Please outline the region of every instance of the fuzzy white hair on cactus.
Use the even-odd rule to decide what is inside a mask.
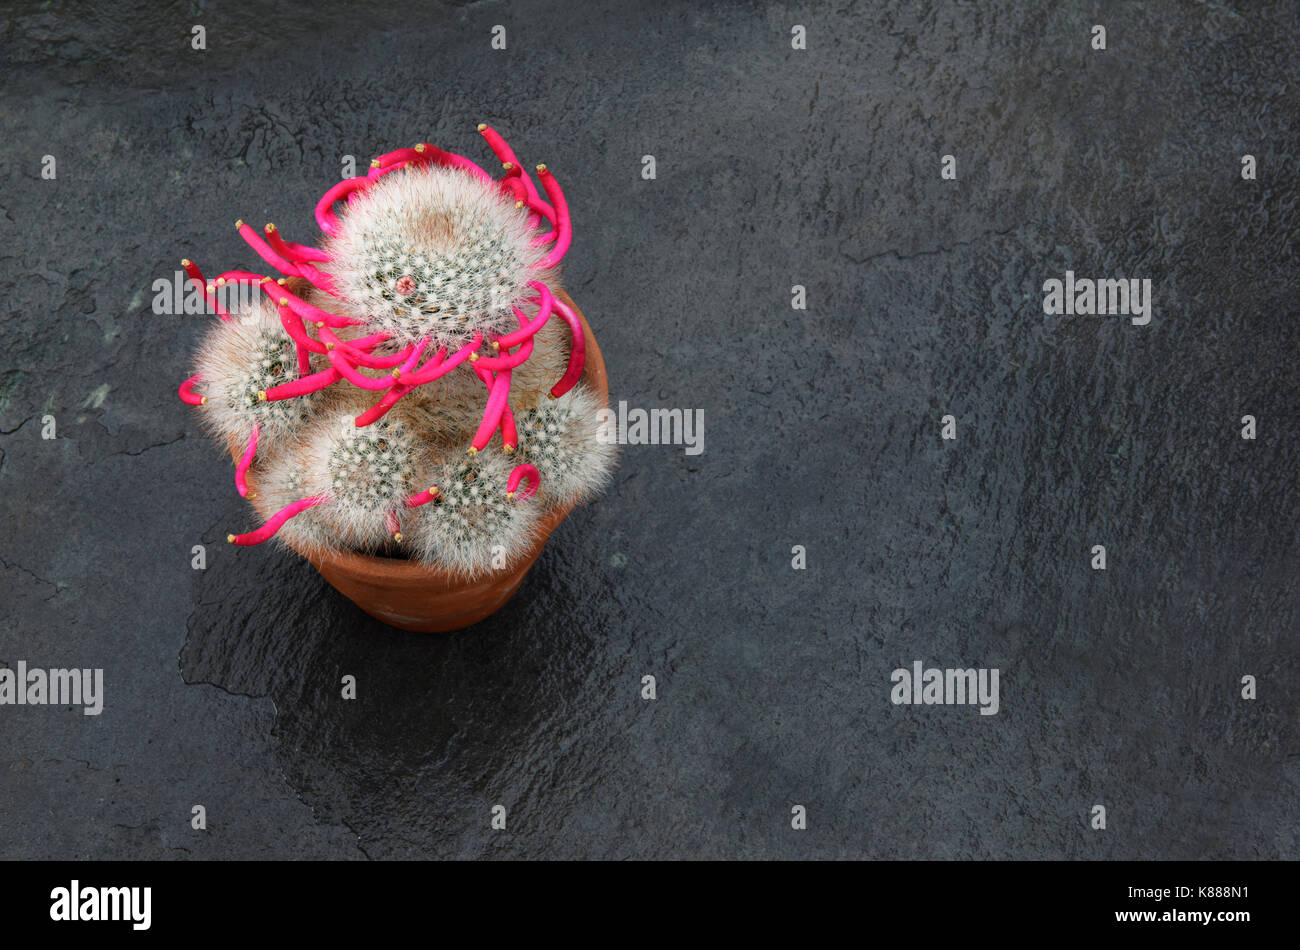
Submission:
[[[506,456],[495,454],[443,462],[432,475],[437,494],[436,502],[417,508],[409,522],[408,538],[422,559],[441,564],[454,574],[470,577],[509,567],[531,544],[535,537],[541,509],[537,498],[508,497],[508,480],[515,463]]]
[[[375,550],[400,531],[393,519],[406,508],[406,499],[424,488],[421,473],[429,469],[432,459],[426,443],[403,424],[400,418],[388,417],[359,429],[345,410],[324,418],[303,443],[301,454],[305,494],[327,498],[318,510],[340,542],[361,550]]]
[[[249,495],[253,506],[263,521],[270,521],[281,511],[312,495],[307,488],[298,445],[288,444],[264,452],[258,457],[257,492]],[[274,537],[275,541],[290,549],[314,557],[326,553],[337,546],[333,527],[328,517],[329,509],[323,506],[315,506],[286,521]]]
[[[533,464],[540,472],[542,497],[567,506],[595,495],[608,481],[617,450],[615,445],[599,438],[601,404],[585,386],[580,384],[557,400],[546,400],[536,407],[519,412],[517,418],[519,461]]]
[[[340,216],[338,229],[324,247],[333,260],[331,271],[340,293],[364,316],[367,331],[388,333],[391,342],[404,346],[428,337],[436,346],[460,346],[476,333],[508,332],[516,327],[512,309],[534,293],[527,284],[531,279],[554,285],[554,270],[540,266],[549,249],[533,244],[528,212],[517,207],[502,191],[461,169],[427,165],[387,175],[348,204]]]
[[[259,398],[260,393],[297,378],[295,343],[284,329],[274,305],[264,298],[260,298],[248,312],[236,315],[232,320],[215,322],[205,334],[195,357],[195,371],[202,378],[206,397],[202,420],[220,438],[243,445],[256,423],[266,438],[289,434],[310,415],[313,393],[302,399],[269,402]]]

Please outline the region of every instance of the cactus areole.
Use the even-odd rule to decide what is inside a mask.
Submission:
[[[288,242],[272,223],[260,230],[237,221],[239,234],[277,275],[231,270],[209,281],[188,258],[181,265],[217,317],[198,350],[193,371],[178,392],[235,456],[235,488],[261,515],[261,527],[227,537],[233,545],[256,545],[275,537],[308,556],[332,551],[404,557],[467,580],[504,567],[527,551],[545,514],[592,496],[608,478],[615,448],[599,437],[601,403],[582,383],[586,350],[582,321],[560,292],[560,266],[570,246],[572,229],[564,192],[546,165],[536,165],[537,186],[500,134],[483,124],[477,128],[504,169],[498,179],[469,159],[423,143],[374,158],[366,175],[343,180],[327,190],[314,209],[323,237],[317,245]],[[252,305],[223,306],[223,287],[253,284]]]

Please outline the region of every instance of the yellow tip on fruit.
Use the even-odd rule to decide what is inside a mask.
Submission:
[[[473,363],[478,361],[479,358],[477,352],[471,352],[468,358],[469,362]]]
[[[377,158],[371,160],[370,165],[371,168],[376,168],[380,167],[380,160]]]
[[[268,401],[267,392],[264,390],[260,390],[258,393],[258,401],[263,402]]]
[[[244,222],[240,218],[235,224],[237,230],[242,228],[244,226]]]
[[[277,279],[277,284],[284,287],[287,283],[287,278],[281,278]]]
[[[480,122],[477,126],[477,131],[482,132],[486,130],[487,128],[486,124]]]
[[[524,204],[523,200],[518,200],[515,204],[516,209],[520,209],[523,208]]]
[[[515,166],[510,162],[503,162],[502,169],[509,170]]]
[[[188,259],[181,259],[181,267],[190,267],[192,262]]]
[[[515,450],[516,446],[506,443],[508,444],[504,444],[504,451],[508,454],[513,454]]]
[[[509,500],[513,500],[517,492],[510,491],[506,493],[506,498]]]
[[[468,449],[468,453],[470,456],[474,456],[478,454],[478,449],[472,446]]]
[[[403,535],[399,532],[395,532],[393,535],[393,541],[400,543],[403,539]]]
[[[204,396],[201,397],[200,405],[206,405],[207,401],[208,401],[208,397]]]
[[[426,146],[424,143],[420,143],[414,146],[414,150],[419,154],[423,154],[426,150]]]
[[[276,227],[274,223],[267,223],[264,227],[265,232],[269,234],[276,231]]]
[[[235,539],[235,534],[227,534],[226,539],[228,543],[234,543]]]
[[[547,166],[544,164],[538,164],[536,167],[536,171],[540,174],[547,172]]]

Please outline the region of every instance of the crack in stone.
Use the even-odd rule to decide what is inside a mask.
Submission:
[[[185,438],[186,434],[183,431],[177,438],[167,441],[148,445],[137,451],[122,451],[110,453],[108,457],[123,455],[135,457],[143,454],[153,449],[164,447],[177,443]]]
[[[193,680],[187,679],[182,668],[180,672],[182,682],[188,686],[210,686],[230,696],[243,699],[256,700],[266,699],[271,701],[274,709],[274,701],[268,694],[246,693],[235,691],[221,684],[208,680]],[[179,667],[179,655],[178,657],[178,669]]]
[[[1012,233],[1016,228],[1011,227],[1004,230],[996,230],[983,233],[969,240],[958,242],[950,246],[940,246],[929,250],[917,251],[905,254],[895,249],[889,249],[865,256],[861,258],[857,258],[841,250],[841,256],[854,263],[859,265],[871,262],[879,258],[892,255],[900,261],[912,260],[917,258],[949,253],[959,249],[968,247],[985,240],[995,237],[1004,237]]]
[[[43,584],[52,587],[54,591],[50,596],[42,600],[47,601],[58,595],[67,586],[58,582],[52,582],[44,578],[22,565],[15,563],[10,563],[0,556],[0,566],[7,570],[18,570],[28,575]]]

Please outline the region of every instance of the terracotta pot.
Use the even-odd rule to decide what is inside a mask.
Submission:
[[[573,508],[556,509],[541,520],[535,545],[509,568],[469,581],[416,561],[364,555],[350,552],[331,552],[321,556],[304,555],[330,584],[369,615],[391,626],[415,632],[445,632],[463,628],[483,620],[503,606],[518,589],[526,574],[540,554],[550,535]],[[586,359],[582,380],[602,404],[608,407],[608,385],[603,357],[590,328],[580,310],[562,290],[557,296],[572,307],[583,327],[586,345]]]

